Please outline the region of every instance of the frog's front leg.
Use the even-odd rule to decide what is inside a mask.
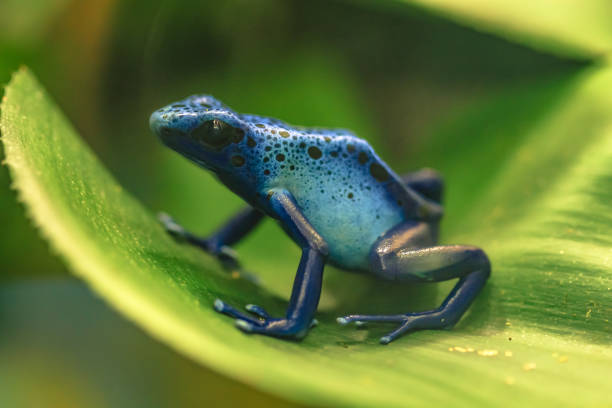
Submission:
[[[261,211],[249,206],[238,213],[225,224],[211,235],[206,238],[199,237],[186,230],[168,215],[164,213],[159,214],[159,219],[169,233],[175,237],[198,247],[211,254],[216,256],[224,265],[227,269],[238,269],[238,264],[235,253],[230,247],[239,241],[256,227],[262,219],[264,215]]]
[[[304,337],[314,321],[314,317],[320,297],[324,265],[328,252],[327,245],[323,239],[315,230],[302,213],[291,194],[285,190],[278,190],[274,189],[268,195],[271,208],[284,228],[296,241],[302,247],[302,254],[285,318],[271,318],[266,311],[256,305],[247,305],[246,309],[259,317],[254,318],[241,312],[218,299],[215,302],[215,309],[220,312],[236,318],[236,326],[245,332],[263,334],[273,336],[300,339]]]

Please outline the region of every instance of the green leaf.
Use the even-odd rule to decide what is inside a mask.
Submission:
[[[612,4],[607,0],[592,0],[582,1],[560,0],[519,1],[491,0],[400,0],[400,1],[417,5],[462,24],[487,32],[551,53],[578,58],[592,59],[608,55],[612,49]]]
[[[437,136],[439,144],[423,152],[448,175],[448,229],[444,241],[480,244],[490,254],[494,270],[490,282],[461,323],[451,331],[424,331],[411,334],[386,347],[378,344],[378,338],[391,327],[374,325],[366,329],[338,327],[334,317],[347,312],[401,312],[433,307],[445,296],[451,284],[411,286],[386,283],[329,269],[325,285],[325,300],[318,315],[321,324],[301,343],[243,334],[235,329],[231,320],[212,311],[212,301],[219,296],[234,304],[257,303],[280,315],[286,303],[268,290],[225,275],[212,257],[172,241],[157,223],[153,214],[125,192],[105,170],[27,70],[17,73],[7,88],[2,107],[1,124],[6,157],[16,187],[33,220],[72,269],[110,303],[152,335],[198,361],[266,391],[313,404],[345,406],[439,406],[452,401],[454,406],[602,406],[611,404],[608,375],[612,360],[610,347],[612,224],[609,208],[612,197],[612,104],[612,69],[600,68],[514,92],[506,100],[489,101],[483,109],[469,112]],[[267,256],[256,264],[268,268],[267,279],[286,280],[294,271],[298,258],[291,269]],[[456,186],[474,185],[463,194]]]

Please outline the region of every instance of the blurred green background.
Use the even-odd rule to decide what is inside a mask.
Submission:
[[[166,210],[197,231],[205,232],[241,205],[239,200],[222,188],[195,192],[193,179],[210,177],[164,149],[148,130],[148,115],[160,106],[193,93],[211,93],[238,111],[274,116],[296,124],[350,128],[369,141],[399,173],[427,164],[420,154],[443,119],[458,115],[474,103],[505,90],[528,87],[538,78],[562,78],[584,66],[584,61],[551,56],[457,25],[410,6],[388,2],[346,1],[244,0],[211,1],[3,0],[0,4],[0,82],[4,84],[22,63],[30,67],[101,159],[124,186],[153,210]],[[173,352],[115,314],[67,272],[28,223],[10,188],[5,167],[1,168],[0,223],[3,227],[0,245],[0,407],[137,406],[295,406],[214,373]],[[267,222],[254,238],[272,236],[270,243],[249,249],[248,241],[240,250],[246,265],[257,271],[266,267],[253,253],[264,250],[274,257],[274,239],[283,239],[274,225]],[[218,216],[202,216],[202,199],[218,210]],[[292,272],[274,288],[283,295],[292,279]]]

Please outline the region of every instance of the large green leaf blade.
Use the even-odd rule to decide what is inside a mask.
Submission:
[[[612,19],[612,6],[609,1],[603,0],[576,1],[566,0],[513,1],[493,0],[399,0],[403,2],[415,4],[468,26],[504,37],[511,41],[518,42],[547,52],[570,57],[591,59],[606,56],[612,51],[612,27],[609,23]]]
[[[562,175],[532,202],[528,193],[507,204],[531,209],[500,222],[469,223],[470,232],[453,235],[484,247],[491,256],[495,275],[468,315],[452,332],[416,332],[387,347],[379,346],[377,339],[390,328],[373,326],[362,330],[337,326],[333,320],[339,313],[379,311],[375,299],[388,299],[381,308],[407,312],[440,301],[450,285],[441,285],[437,295],[430,286],[411,289],[332,272],[327,286],[373,287],[355,300],[333,291],[326,294],[331,300],[320,313],[321,324],[301,343],[245,335],[234,329],[231,320],[212,311],[212,299],[221,297],[235,304],[255,302],[281,314],[285,304],[265,290],[222,274],[213,258],[172,241],[157,223],[154,216],[119,186],[77,136],[72,128],[26,69],[15,74],[3,100],[1,123],[7,162],[20,197],[38,226],[75,272],[89,282],[97,292],[148,332],[184,353],[227,374],[273,393],[315,404],[350,406],[389,406],[440,405],[453,401],[454,406],[514,406],[524,403],[543,406],[610,405],[608,373],[612,358],[608,345],[610,269],[606,255],[612,223],[598,216],[610,201],[612,168],[604,166],[612,155],[609,130],[612,118],[593,113],[607,110],[607,98],[592,90],[612,83],[609,69],[586,75],[565,105],[579,106],[583,113],[565,118],[548,112],[560,122],[539,128],[540,136],[559,148],[555,128],[565,122],[575,131],[578,122],[594,122],[584,140],[587,147],[556,167]],[[596,237],[566,235],[568,247],[561,262],[555,242],[544,238],[549,227],[556,235],[574,218],[560,214],[577,204],[590,206],[598,224]],[[525,184],[532,180],[531,173],[523,174],[519,161],[517,170],[499,171],[492,185],[484,194],[483,206],[495,197],[508,197],[519,174]],[[536,152],[550,165],[563,149]],[[450,199],[450,214],[455,218],[477,219],[466,210],[463,214],[453,213],[459,206]],[[594,303],[579,316],[576,306],[590,303]],[[567,309],[554,314],[554,306],[562,307],[565,294]],[[569,281],[579,268],[578,285]],[[486,150],[485,143],[471,147]],[[530,141],[526,148],[539,148]]]
[[[497,263],[505,269],[495,276],[495,282],[504,288],[504,296],[499,300],[510,317],[522,319],[524,324],[547,329],[562,336],[583,337],[588,342],[606,344],[612,331],[609,319],[612,314],[611,290],[612,270],[609,258],[612,253],[612,221],[610,217],[612,158],[612,96],[604,91],[612,86],[612,69],[593,67],[568,77],[545,82],[545,86],[533,86],[512,96],[502,95],[447,124],[439,134],[431,150],[422,152],[418,161],[432,163],[447,175],[449,190],[447,209],[446,231],[453,241],[471,242],[485,247],[498,258]],[[443,150],[452,151],[454,157],[441,160]],[[473,144],[465,144],[465,135],[470,135]]]

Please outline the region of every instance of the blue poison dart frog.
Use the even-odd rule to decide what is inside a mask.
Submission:
[[[210,237],[200,238],[185,230],[165,214],[159,218],[171,234],[201,248],[226,262],[233,261],[231,246],[247,235],[266,215],[276,220],[302,251],[286,315],[280,318],[272,317],[260,306],[247,304],[245,313],[218,299],[213,303],[216,310],[235,319],[236,326],[244,332],[294,339],[302,339],[315,322],[314,318],[321,292],[324,266],[328,263],[346,270],[369,272],[383,279],[404,282],[436,282],[459,278],[458,282],[440,306],[430,311],[389,315],[349,315],[337,318],[339,324],[374,322],[395,323],[397,328],[379,340],[384,345],[413,330],[450,328],[460,319],[483,287],[490,274],[490,263],[485,253],[477,247],[462,245],[436,245],[441,215],[442,180],[435,171],[427,169],[401,176],[396,174],[380,159],[367,142],[345,130],[293,127],[277,119],[237,113],[209,95],[195,95],[156,111],[150,116],[150,128],[167,146],[213,173],[227,187],[249,204]]]

